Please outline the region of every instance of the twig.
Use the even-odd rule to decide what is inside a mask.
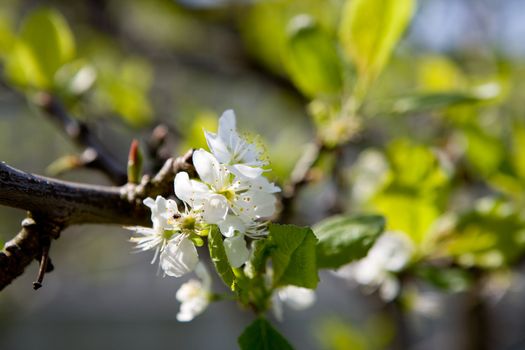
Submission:
[[[289,217],[292,211],[293,201],[303,187],[310,182],[311,178],[310,174],[311,170],[320,157],[322,152],[326,150],[325,146],[319,141],[317,141],[306,145],[304,150],[301,156],[295,165],[288,181],[283,187],[283,191],[281,201],[281,211],[278,218],[283,219]]]
[[[42,287],[42,283],[44,278],[44,276],[47,271],[47,269],[49,258],[50,240],[46,236],[45,242],[43,242],[42,247],[42,252],[40,261],[40,265],[37,277],[37,279],[33,284],[33,289],[36,290]]]

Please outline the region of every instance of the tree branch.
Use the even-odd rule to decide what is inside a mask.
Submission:
[[[117,160],[94,133],[90,129],[86,124],[70,116],[59,100],[53,96],[47,93],[39,93],[35,99],[34,103],[43,110],[52,122],[60,128],[66,136],[68,136],[78,147],[85,149],[82,155],[79,159],[83,161],[83,166],[99,170],[106,174],[114,184],[121,185],[127,182],[127,173],[125,165]]]
[[[173,180],[176,174],[181,171],[194,172],[191,160],[193,152],[190,151],[183,156],[175,159],[169,159],[161,170],[151,179],[145,175],[139,185],[127,184],[121,187],[89,185],[63,181],[26,173],[0,162],[0,204],[30,211],[32,215],[30,219],[25,219],[18,235],[6,244],[0,254],[0,291],[17,277],[22,274],[26,266],[36,259],[41,260],[44,264],[40,268],[47,272],[45,253],[51,239],[57,239],[61,231],[70,225],[83,224],[149,225],[149,214],[142,202],[145,197],[160,195],[168,196],[173,193]]]

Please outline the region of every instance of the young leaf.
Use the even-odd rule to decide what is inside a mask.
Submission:
[[[208,236],[208,245],[211,259],[219,275],[223,281],[228,287],[233,289],[235,278],[235,276],[229,263],[223,244],[222,235],[219,230],[217,226],[213,225]]]
[[[340,31],[340,39],[345,51],[355,64],[361,79],[371,82],[381,71],[387,62],[394,48],[404,31],[411,18],[415,5],[415,0],[347,0],[343,10]]]
[[[459,105],[480,103],[489,101],[496,96],[481,96],[474,93],[453,91],[451,92],[443,92],[420,94],[403,97],[395,101],[391,108],[391,112],[398,114],[406,114],[430,110],[435,110],[442,109]]]
[[[318,26],[311,17],[303,14],[292,19],[289,37],[287,43],[286,58],[285,62],[287,66],[288,72],[294,83],[304,94],[312,97],[324,94],[338,93],[342,86],[342,74],[339,56],[337,52],[335,40],[331,37]]]
[[[247,327],[238,339],[238,342],[241,350],[292,350],[293,348],[289,343],[268,321],[263,318],[259,318]]]
[[[354,260],[363,258],[384,229],[385,221],[383,217],[375,215],[370,215],[348,216],[342,215],[331,217],[322,221],[313,227],[315,233],[319,240],[317,247],[317,263],[319,268],[337,268]]]
[[[31,51],[39,67],[42,74],[46,80],[46,85],[51,85],[53,81],[55,72],[64,64],[71,60],[74,56],[75,52],[75,45],[73,36],[67,23],[63,16],[59,12],[49,9],[41,9],[30,14],[23,22],[20,33],[20,38],[27,46]]]
[[[274,273],[273,280],[274,286],[293,285],[306,288],[315,289],[319,280],[317,275],[316,248],[317,239],[310,228],[291,225],[287,225],[271,224],[269,230],[269,240],[272,245],[271,255]]]

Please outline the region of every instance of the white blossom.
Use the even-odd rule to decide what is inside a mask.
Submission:
[[[156,250],[152,262],[154,263],[160,252],[164,249],[172,235],[171,232],[173,226],[169,221],[176,214],[178,214],[178,209],[175,201],[171,200],[167,200],[161,196],[157,196],[155,200],[148,197],[142,202],[151,209],[151,219],[153,226],[152,228],[139,226],[126,228],[135,232],[138,236],[130,238],[130,241],[137,244],[136,248],[141,251],[152,250]]]
[[[198,175],[202,182],[190,180],[188,174],[183,172],[177,174],[175,181],[175,192],[177,196],[195,209],[202,210],[204,220],[213,224],[220,224],[227,219],[228,212],[241,219],[234,224],[238,230],[245,230],[241,224],[249,224],[255,220],[273,215],[276,209],[276,199],[274,193],[278,188],[266,181],[257,178],[249,180],[245,178],[241,178],[232,173],[210,153],[204,150],[196,150],[193,156],[193,162]],[[221,230],[225,236],[231,236],[232,232],[228,229],[227,231]]]
[[[181,304],[180,309],[177,315],[177,321],[186,322],[190,321],[205,310],[209,304],[211,297],[211,277],[203,264],[198,264],[195,271],[200,280],[192,279],[182,285],[176,294],[176,298]]]
[[[283,310],[282,303],[293,309],[298,311],[306,309],[312,306],[316,300],[316,296],[314,291],[310,289],[294,286],[287,286],[278,289],[273,296],[272,301],[272,307],[275,317],[279,320],[283,320]]]
[[[249,177],[256,177],[259,170],[256,169],[268,165],[266,161],[261,160],[261,153],[254,144],[250,143],[243,137],[239,135],[236,129],[236,118],[233,110],[226,110],[219,119],[219,124],[217,134],[209,132],[205,132],[205,136],[209,147],[214,156],[222,163],[238,170],[240,173],[245,174]]]
[[[178,209],[176,202],[172,200],[167,200],[161,196],[157,196],[155,200],[147,197],[143,203],[151,209],[152,228],[139,226],[138,227],[126,227],[139,235],[129,240],[137,244],[137,249],[142,251],[149,250],[156,250],[152,262],[153,264],[160,254],[159,265],[165,275],[179,277],[195,269],[198,262],[198,256],[197,251],[193,243],[188,237],[193,234],[199,234],[203,228],[203,224],[199,214],[187,209],[181,213]]]
[[[379,289],[379,293],[382,299],[386,301],[390,301],[398,295],[400,286],[395,273],[401,271],[409,262],[412,256],[414,249],[412,243],[403,233],[390,231],[385,233],[378,239],[370,250],[367,256],[359,261],[345,266],[335,273],[341,277],[351,278],[361,285],[368,287],[372,290]]]

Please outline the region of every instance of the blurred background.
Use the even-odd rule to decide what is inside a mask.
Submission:
[[[21,170],[78,182],[111,184],[99,171],[75,167],[70,160],[80,151],[30,100],[35,89],[53,87],[72,115],[88,124],[124,165],[132,138],[140,139],[143,150],[177,156],[191,147],[206,147],[202,129],[215,131],[217,117],[226,109],[235,109],[240,129],[251,135],[260,134],[273,169],[271,177],[282,185],[306,146],[317,137],[338,146],[336,155],[324,155],[313,170],[311,184],[301,192],[287,221],[308,226],[335,212],[376,212],[386,216],[390,230],[404,231],[417,244],[420,262],[444,258],[453,261],[454,269],[417,271],[405,284],[400,303],[384,302],[350,280],[323,272],[315,306],[305,311],[285,310],[284,320],[275,324],[297,349],[525,349],[525,224],[523,219],[525,179],[525,129],[523,81],[525,77],[525,2],[520,0],[419,0],[413,18],[387,66],[369,91],[358,119],[338,127],[339,118],[322,119],[327,109],[336,108],[347,87],[339,87],[336,93],[320,95],[302,80],[316,80],[308,72],[296,73],[288,35],[305,17],[328,38],[335,38],[344,0],[76,0],[1,0],[0,5],[0,53],[3,69],[0,90],[0,160]],[[173,294],[184,280],[160,277],[149,253],[133,254],[127,230],[108,226],[80,226],[68,228],[50,248],[55,270],[46,276],[43,289],[33,291],[31,283],[37,277],[37,263],[0,294],[0,349],[86,349],[201,348],[236,349],[236,338],[253,317],[227,301],[216,303],[191,323],[176,322],[178,306]],[[17,44],[23,22],[41,8],[54,11],[74,42],[70,59],[47,81]],[[17,234],[24,212],[0,207],[0,240],[2,244]],[[149,146],[156,129],[166,132],[166,142],[160,150]],[[352,81],[356,69],[349,68],[344,73]],[[147,160],[147,169],[154,171],[159,164]],[[403,183],[404,193],[393,185]]]

